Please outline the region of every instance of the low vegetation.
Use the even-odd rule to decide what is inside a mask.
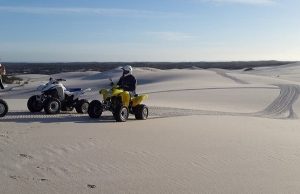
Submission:
[[[21,82],[24,81],[20,78],[15,76],[6,75],[3,75],[2,78],[3,83],[8,84],[21,84]]]

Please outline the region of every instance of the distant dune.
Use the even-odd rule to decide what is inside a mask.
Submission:
[[[200,68],[205,69],[210,68],[233,69],[238,69],[258,67],[271,66],[278,66],[288,64],[294,62],[288,61],[234,61],[232,62],[83,62],[61,63],[9,63],[3,62],[4,65],[6,65],[8,73],[11,74],[54,74],[64,72],[87,71],[106,71],[121,66],[129,64],[135,67],[147,67],[161,69],[172,69],[195,68]]]

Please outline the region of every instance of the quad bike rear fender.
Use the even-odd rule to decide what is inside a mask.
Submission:
[[[148,99],[148,95],[139,95],[139,96],[132,98],[131,102],[132,100],[132,107],[134,107],[140,104],[141,104],[141,102],[147,99]]]

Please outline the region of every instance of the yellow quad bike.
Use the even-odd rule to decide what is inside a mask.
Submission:
[[[147,106],[141,103],[148,98],[148,95],[136,95],[131,98],[130,93],[120,88],[112,82],[112,87],[109,89],[102,89],[99,91],[100,95],[103,95],[103,101],[101,102],[98,100],[93,100],[89,105],[88,109],[88,113],[91,118],[101,118],[102,112],[107,111],[111,111],[114,117],[117,122],[126,122],[130,114],[134,114],[137,120],[146,120],[148,117],[149,111]]]

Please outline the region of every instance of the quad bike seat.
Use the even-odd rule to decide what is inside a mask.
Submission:
[[[71,92],[75,92],[83,90],[80,88],[68,88],[67,91]]]

